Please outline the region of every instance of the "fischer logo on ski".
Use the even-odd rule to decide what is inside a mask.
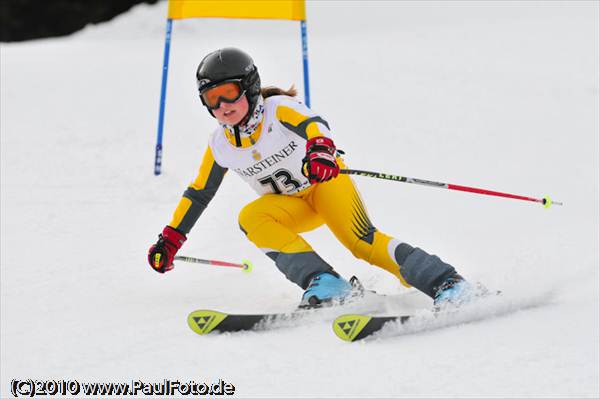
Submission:
[[[210,326],[210,321],[214,320],[214,316],[203,316],[199,317],[193,317],[193,319],[196,323],[196,324],[201,331],[204,332],[207,327]]]
[[[336,336],[345,341],[352,342],[363,339],[370,336],[383,328],[384,325],[389,322],[397,322],[404,323],[409,320],[411,316],[396,316],[390,317],[372,316],[368,316],[356,314],[348,314],[336,318],[333,323],[333,329]]]
[[[349,315],[344,315],[336,318],[333,324],[334,333],[341,339],[347,341],[354,341],[357,337],[363,330],[370,320],[371,316],[367,316],[352,314]]]
[[[214,311],[208,310],[198,310],[191,312],[188,316],[188,324],[191,329],[195,332],[201,335],[207,334],[219,326],[228,316],[226,314]]]

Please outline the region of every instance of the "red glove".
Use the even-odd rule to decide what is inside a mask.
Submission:
[[[186,240],[185,236],[177,230],[170,227],[171,226],[166,226],[163,230],[162,234],[159,234],[159,238],[158,242],[150,247],[148,254],[148,261],[151,267],[156,271],[160,273],[164,273],[173,269],[174,268],[173,263],[174,256]]]
[[[304,176],[308,178],[311,184],[326,182],[338,176],[340,168],[336,162],[336,146],[330,138],[319,136],[308,140],[306,146],[306,155],[303,161],[302,172]]]

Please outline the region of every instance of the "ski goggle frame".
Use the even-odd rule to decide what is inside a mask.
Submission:
[[[212,110],[216,110],[220,107],[222,102],[233,103],[239,100],[246,92],[242,87],[241,83],[241,79],[233,79],[229,80],[223,81],[205,89],[200,94],[201,100],[206,107]]]

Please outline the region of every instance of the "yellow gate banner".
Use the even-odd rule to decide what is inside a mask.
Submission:
[[[198,18],[234,18],[257,19],[276,19],[295,20],[302,21],[306,19],[305,6],[305,0],[169,0],[168,18],[173,19]]]

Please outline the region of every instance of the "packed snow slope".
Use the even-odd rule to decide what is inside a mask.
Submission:
[[[146,252],[169,219],[184,189],[194,177],[214,122],[197,98],[194,72],[201,58],[211,50],[234,45],[252,53],[265,84],[302,87],[300,32],[297,22],[217,19],[178,21],[174,24],[165,126],[164,174],[152,175],[163,52],[166,3],[138,7],[106,24],[91,26],[71,37],[1,45],[1,398],[9,397],[11,379],[77,379],[81,381],[160,381],[164,378],[213,382],[221,378],[235,385],[239,397],[599,397],[599,2],[346,2],[307,3],[312,106],[328,120],[350,167],[541,197],[547,195],[566,204],[546,209],[537,204],[356,177],[373,222],[380,230],[444,258],[466,277],[503,291],[504,309],[498,317],[352,344],[340,341],[331,331],[329,316],[293,328],[218,336],[196,336],[185,323],[191,309],[209,308],[232,312],[273,312],[293,310],[302,295],[238,229],[237,212],[256,195],[234,174],[228,175],[212,203],[199,220],[180,254],[233,261],[250,258],[256,267],[252,273],[181,263],[167,276],[154,273],[146,263]],[[402,312],[430,307],[430,301],[415,290],[404,288],[390,275],[351,256],[325,227],[305,235],[317,251],[345,276],[357,275],[368,288],[399,296]]]

